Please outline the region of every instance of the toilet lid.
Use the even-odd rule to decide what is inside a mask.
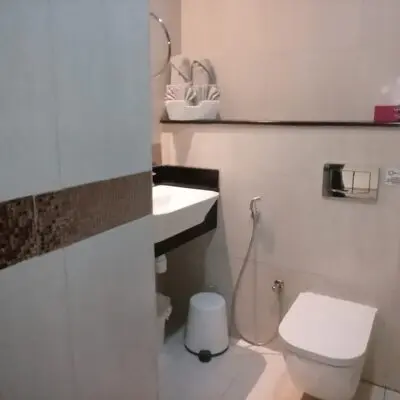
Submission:
[[[365,354],[369,340],[375,316],[378,309],[356,303],[307,292],[299,295],[279,326],[279,334],[286,343],[289,349],[299,355],[310,358],[325,364],[336,366],[348,366],[352,364]]]

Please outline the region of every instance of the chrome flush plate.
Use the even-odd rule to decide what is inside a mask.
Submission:
[[[370,166],[363,166],[346,163],[325,163],[323,170],[323,181],[322,194],[324,197],[338,199],[346,199],[370,202],[376,202],[377,200],[379,183],[379,168],[375,168]]]

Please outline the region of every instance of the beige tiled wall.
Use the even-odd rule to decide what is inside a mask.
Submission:
[[[399,103],[400,93],[398,80],[400,68],[400,58],[397,51],[400,26],[398,19],[400,4],[398,0],[184,0],[182,4],[182,52],[192,58],[210,58],[214,63],[222,93],[221,114],[227,118],[287,120],[372,120],[374,104],[391,102]],[[384,94],[387,88],[392,90],[391,95]]]
[[[271,287],[274,278],[284,279],[286,286],[283,297],[284,309],[288,307],[300,291],[310,290],[376,306],[380,308],[375,333],[364,376],[374,382],[400,390],[399,376],[400,364],[400,327],[398,306],[400,302],[400,226],[398,218],[400,210],[400,187],[389,187],[382,180],[385,168],[400,165],[400,132],[396,129],[348,129],[271,127],[249,128],[238,127],[200,128],[189,126],[173,133],[163,133],[162,140],[164,163],[220,169],[221,178],[221,193],[219,225],[208,249],[206,271],[207,283],[214,285],[229,299],[246,251],[251,232],[249,201],[254,196],[261,195],[260,210],[262,214],[250,263],[239,298],[239,325],[246,334],[259,340],[267,339],[273,333],[277,320],[277,307]],[[381,179],[377,204],[362,204],[321,198],[322,166],[327,161],[359,163],[381,168]],[[255,318],[252,314],[257,299]]]
[[[321,197],[322,167],[326,161],[361,163],[381,168],[381,179],[386,166],[400,166],[400,134],[395,130],[261,127],[257,128],[230,127],[197,129],[190,126],[162,135],[163,163],[215,168],[221,170],[221,203],[218,228],[208,250],[206,266],[207,283],[214,285],[229,299],[246,251],[251,232],[249,201],[253,196],[262,195],[261,209],[262,214],[250,263],[239,297],[239,325],[245,334],[259,341],[272,336],[279,314],[274,295],[270,289],[274,279],[283,278],[286,284],[283,301],[286,310],[300,291],[310,290],[378,306],[379,314],[364,376],[374,382],[400,390],[398,375],[400,368],[400,325],[396,307],[400,299],[400,227],[396,217],[400,209],[400,188],[386,186],[381,181],[378,204],[372,205],[325,200]],[[396,39],[400,32],[397,16],[400,11],[400,2],[396,0],[351,0],[324,1],[318,0],[218,0],[185,0],[182,4],[181,52],[191,58],[210,58],[214,63],[222,93],[221,114],[223,118],[241,119],[308,120],[371,120],[374,104],[400,101],[398,79],[400,68]]]

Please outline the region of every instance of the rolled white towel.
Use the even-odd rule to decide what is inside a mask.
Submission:
[[[198,86],[205,85],[210,85],[211,75],[210,73],[204,64],[198,61],[193,61],[192,64],[191,68],[192,72],[192,78],[193,84]]]
[[[188,86],[186,90],[185,96],[185,100],[188,104],[193,105],[197,104],[197,94],[195,88],[191,87],[193,86]]]
[[[170,83],[173,85],[178,85],[183,84],[191,80],[191,67],[190,60],[182,55],[176,55],[171,58],[171,76]]]
[[[213,65],[209,59],[203,59],[199,62],[208,70],[209,76],[209,80],[208,84],[212,85],[216,85],[217,83],[217,81],[214,67],[213,66]]]
[[[195,59],[192,63],[192,73],[193,85],[197,88],[198,92],[198,100],[200,101],[209,99],[209,91],[212,85],[216,85],[216,81],[215,72],[211,62],[209,59],[203,59],[199,61]]]
[[[215,85],[213,86],[211,86],[208,92],[207,100],[219,100],[220,96],[220,92],[219,88]]]
[[[176,87],[171,87],[171,85],[167,85],[166,92],[165,90],[164,100],[168,101],[171,100],[176,100],[177,98],[177,92]]]

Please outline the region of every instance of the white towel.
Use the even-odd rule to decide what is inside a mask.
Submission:
[[[176,55],[171,58],[171,76],[170,83],[173,85],[178,85],[183,84],[191,80],[191,67],[190,60],[182,55]]]
[[[192,61],[192,76],[193,84],[198,85],[211,85],[216,84],[216,80],[215,73],[212,63],[209,59],[198,60],[198,63]]]

